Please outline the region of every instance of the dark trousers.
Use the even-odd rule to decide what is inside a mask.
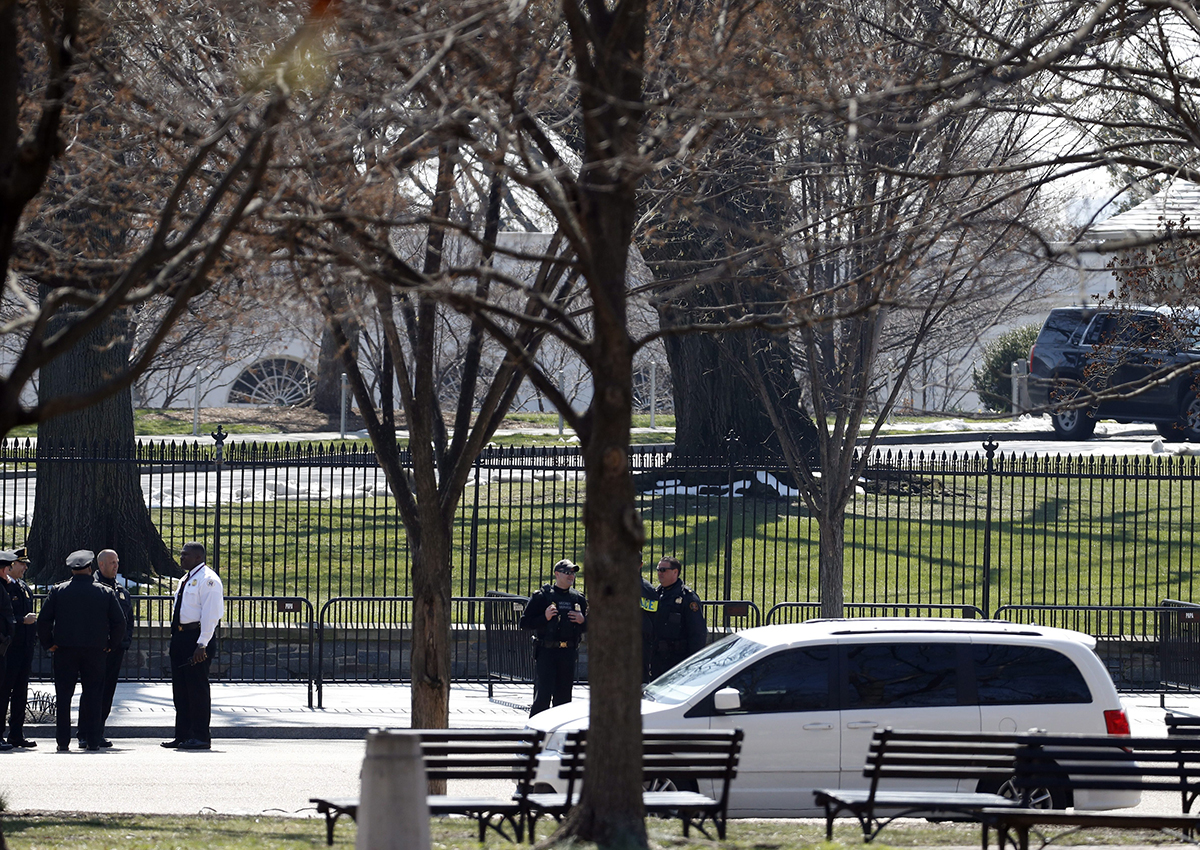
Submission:
[[[101,739],[103,739],[106,722],[110,714],[123,657],[125,653],[125,649],[117,649],[106,653],[104,676],[100,708],[99,731]],[[80,729],[79,738],[83,741],[82,725],[85,721],[81,707]]]
[[[101,739],[99,724],[101,699],[103,684],[105,650],[98,648],[60,647],[53,654],[53,664],[56,698],[56,740],[60,747],[68,746],[71,739],[71,704],[77,682],[81,684],[80,719],[80,737],[88,747],[99,747]]]
[[[537,648],[535,663],[534,697],[530,715],[536,714],[554,705],[558,705],[571,702],[577,654],[576,647],[562,648],[542,647]]]
[[[212,654],[212,647],[205,661],[198,664],[191,664],[200,631],[196,630],[179,631],[173,632],[169,652],[172,669],[172,692],[176,716],[174,738],[179,741],[194,739],[206,742],[211,740],[210,726],[211,706],[209,681],[208,677]]]
[[[27,709],[28,691],[34,648],[32,644],[11,645],[5,657],[7,664],[0,686],[0,733],[2,733],[6,712],[8,728],[7,737],[17,741],[25,740],[23,726]]]
[[[125,650],[117,649],[107,654],[106,661],[105,677],[101,713],[101,731],[110,714]]]

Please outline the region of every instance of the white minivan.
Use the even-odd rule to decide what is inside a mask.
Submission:
[[[644,688],[641,708],[644,729],[743,729],[745,735],[737,779],[731,784],[730,817],[791,817],[820,815],[813,798],[813,789],[867,787],[863,766],[871,737],[877,729],[989,731],[1028,731],[1129,734],[1129,724],[1115,688],[1088,635],[1063,629],[992,621],[943,618],[857,618],[752,628],[714,642]],[[538,765],[537,784],[565,791],[557,775],[565,733],[587,725],[588,701],[575,701],[531,716],[529,726],[550,733]],[[1071,798],[1056,797],[1054,805],[1091,809],[1121,808],[1138,804],[1139,793],[1079,789]],[[930,790],[954,789],[954,782],[928,786]]]

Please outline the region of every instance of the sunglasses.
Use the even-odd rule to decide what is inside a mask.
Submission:
[[[667,567],[665,568],[661,567],[656,568],[658,573],[662,573],[674,570],[677,568],[671,567]]]

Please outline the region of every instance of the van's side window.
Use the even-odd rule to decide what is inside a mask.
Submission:
[[[783,651],[770,655],[737,674],[724,686],[735,688],[739,693],[742,707],[736,713],[770,713],[828,709],[830,705],[829,679],[830,647],[817,646]]]
[[[1082,675],[1073,662],[1063,654],[1048,648],[1026,646],[974,644],[972,648],[974,659],[979,702],[984,705],[1011,704],[1091,703],[1092,696]]]
[[[957,647],[949,643],[895,643],[881,644],[849,645],[846,652],[848,683],[847,707],[906,707],[954,705],[958,703],[957,682]]]

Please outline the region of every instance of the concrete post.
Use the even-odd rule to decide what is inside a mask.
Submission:
[[[356,850],[427,850],[431,847],[430,818],[426,797],[427,786],[420,748],[419,733],[407,730],[372,730],[367,737],[366,753],[361,772],[361,787],[357,823]]]
[[[1015,420],[1030,407],[1030,402],[1028,388],[1028,362],[1023,360],[1012,361],[1010,366],[1011,388],[1012,418]]]
[[[342,372],[340,378],[340,438],[345,441],[346,433],[347,401],[348,388],[347,374]]]

